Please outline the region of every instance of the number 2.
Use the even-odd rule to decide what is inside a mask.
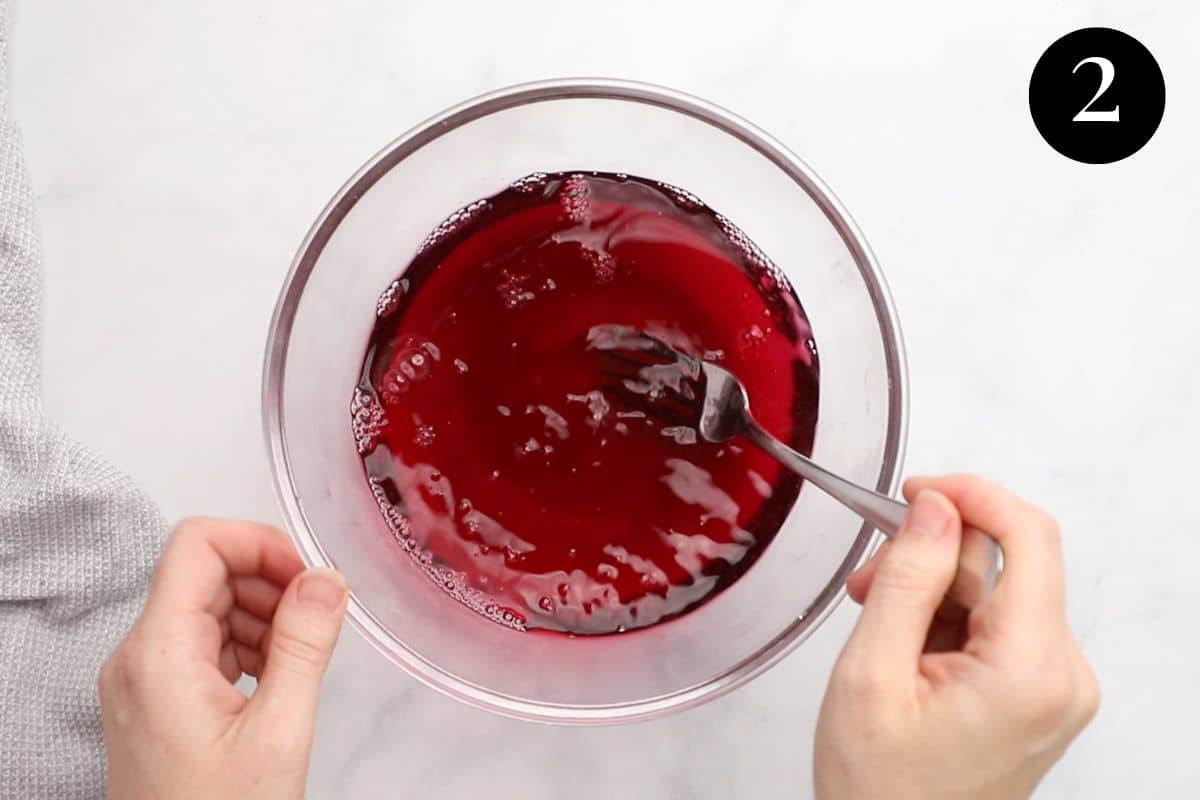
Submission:
[[[1099,87],[1095,94],[1087,104],[1072,118],[1073,122],[1120,122],[1119,104],[1110,110],[1100,111],[1091,110],[1091,106],[1106,92],[1111,85],[1115,76],[1115,67],[1109,59],[1101,57],[1089,57],[1080,61],[1072,71],[1074,75],[1081,66],[1089,63],[1097,65],[1101,72],[1101,79]]]

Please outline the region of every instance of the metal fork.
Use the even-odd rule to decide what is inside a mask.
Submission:
[[[596,326],[589,334],[589,348],[605,352],[607,363],[602,371],[611,382],[605,387],[621,401],[659,419],[694,429],[703,439],[719,444],[741,434],[776,460],[828,494],[890,538],[899,531],[909,508],[905,503],[856,484],[824,468],[768,433],[753,417],[746,390],[737,377],[723,367],[684,354],[655,337],[621,326]],[[995,585],[1001,565],[1001,553],[993,538],[975,528],[968,527],[963,530],[959,570],[948,597],[967,609],[974,608]]]

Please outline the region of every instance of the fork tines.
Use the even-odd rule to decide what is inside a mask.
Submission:
[[[598,326],[589,333],[589,348],[603,352],[601,371],[607,380],[601,388],[615,400],[631,409],[643,412],[650,418],[673,425],[697,426],[704,402],[703,375],[699,362],[651,336],[621,326]]]

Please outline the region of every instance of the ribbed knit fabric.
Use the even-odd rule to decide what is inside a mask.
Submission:
[[[128,627],[141,604],[145,586],[164,532],[164,522],[150,501],[126,478],[80,445],[65,437],[42,413],[39,364],[40,266],[30,187],[24,169],[18,132],[10,119],[7,98],[7,1],[0,0],[0,800],[94,800],[104,796],[104,773],[95,684],[99,665]]]

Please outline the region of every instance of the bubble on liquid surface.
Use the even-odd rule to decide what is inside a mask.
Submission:
[[[753,359],[757,357],[759,348],[767,341],[767,336],[771,329],[765,329],[757,324],[753,324],[739,331],[738,348],[743,359]]]
[[[434,563],[431,555],[416,542],[407,517],[389,501],[383,480],[371,475],[369,482],[373,496],[390,532],[403,551],[411,557],[415,565],[431,580],[456,601],[488,619],[513,630],[526,631],[526,620],[521,614],[503,605],[487,594],[471,586],[465,574]]]
[[[409,287],[409,281],[405,279],[396,279],[386,288],[377,301],[376,314],[379,319],[385,318],[394,312],[405,295]]]
[[[514,181],[510,184],[510,188],[520,193],[525,194],[531,193],[545,186],[548,179],[547,173],[542,172],[535,172]]]
[[[505,268],[500,270],[500,279],[497,285],[497,291],[505,307],[510,310],[521,307],[536,297],[535,293],[527,288],[527,284],[530,279],[529,275],[514,272]]]
[[[363,387],[356,387],[351,404],[351,412],[352,430],[359,455],[368,455],[374,450],[382,432],[387,425],[387,419],[383,408],[379,400],[372,391]]]
[[[564,180],[559,190],[559,202],[564,212],[571,221],[580,224],[591,222],[591,188],[585,177],[580,174],[575,174]]]
[[[431,425],[418,425],[413,436],[413,442],[418,446],[427,448],[433,445],[436,439],[436,429]]]
[[[751,271],[771,306],[778,311],[781,307],[794,306],[791,286],[786,276],[755,242],[751,239],[735,224],[723,215],[715,214],[713,218],[734,247],[744,256]]]
[[[433,375],[433,364],[442,358],[442,353],[433,342],[413,336],[406,336],[400,341],[391,357],[390,365],[379,382],[379,395],[385,405],[394,405],[417,384]]]
[[[490,207],[490,203],[486,200],[479,200],[456,211],[434,229],[427,237],[418,249],[418,256],[435,247],[463,229]]]
[[[392,405],[398,403],[414,384],[424,381],[432,374],[435,362],[440,361],[440,351],[432,342],[409,335],[403,338],[398,344],[391,358],[389,367],[380,382],[380,396],[385,405]]]
[[[706,206],[697,196],[690,192],[668,183],[660,181],[655,183],[659,188],[664,191],[679,208],[689,212],[696,212],[705,210]]]
[[[776,267],[759,247],[739,227],[726,217],[720,214],[715,214],[714,218],[721,230],[734,246],[738,249],[751,265],[760,269],[770,268],[772,272],[778,272]]]
[[[586,253],[592,268],[593,274],[598,284],[605,284],[611,282],[616,274],[616,259],[612,254],[605,251],[599,251],[588,249]]]

